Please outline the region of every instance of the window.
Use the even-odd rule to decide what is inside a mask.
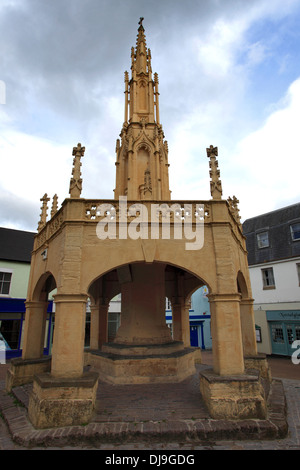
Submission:
[[[296,264],[297,271],[298,277],[299,287],[300,285],[300,264]]]
[[[22,313],[14,313],[8,314],[3,312],[0,316],[0,334],[4,340],[6,345],[6,349],[11,349],[13,350],[18,349],[22,323]]]
[[[261,331],[261,327],[257,325],[255,325],[255,326],[256,342],[259,343],[263,342],[262,341]]]
[[[266,231],[257,234],[257,238],[258,248],[262,248],[269,247],[269,239],[268,232]]]
[[[0,271],[0,295],[8,295],[10,290],[11,279],[12,273],[8,272],[4,272]]]
[[[292,224],[290,227],[292,239],[294,241],[300,240],[300,223],[294,223],[296,224]]]
[[[274,277],[273,268],[269,268],[265,269],[262,269],[263,284],[263,288],[266,289],[271,288],[275,288],[275,281]]]
[[[285,343],[284,338],[282,325],[278,324],[274,324],[273,326],[272,324],[272,338],[273,342],[278,343]]]

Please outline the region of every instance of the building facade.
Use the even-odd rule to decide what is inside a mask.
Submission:
[[[191,347],[199,347],[203,350],[212,349],[211,322],[211,317],[208,297],[209,291],[207,286],[202,286],[192,294],[189,304],[189,318],[190,340]],[[166,298],[166,321],[168,326],[172,329],[172,309],[171,302]]]
[[[295,350],[295,341],[300,341],[300,203],[246,220],[243,225],[247,248],[250,276],[254,301],[254,308],[258,351],[268,354],[275,354],[291,356]]]
[[[25,305],[30,271],[31,252],[32,252],[34,240],[34,233],[23,231],[4,228],[0,228],[0,328],[1,340],[5,343],[6,353],[6,359],[21,356],[22,352],[23,330],[26,309]],[[52,309],[53,303],[50,300],[47,311],[47,323],[44,347],[44,353],[48,355],[50,348],[52,339],[54,320]]]

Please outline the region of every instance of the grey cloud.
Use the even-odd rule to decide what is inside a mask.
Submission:
[[[0,198],[1,202],[0,207],[0,219],[2,227],[9,227],[24,230],[32,231],[36,231],[38,223],[40,213],[39,208],[40,202],[33,203],[25,198],[27,197],[21,198],[9,192],[0,189]]]

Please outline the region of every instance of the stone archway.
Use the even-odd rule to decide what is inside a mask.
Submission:
[[[161,381],[176,382],[194,373],[193,351],[190,347],[189,312],[187,300],[191,291],[205,283],[193,274],[180,267],[161,262],[148,263],[144,262],[134,262],[117,267],[92,281],[88,290],[91,301],[90,351],[86,356],[86,362],[100,372],[100,378],[113,383],[145,383]],[[109,302],[117,293],[121,293],[122,305],[121,323],[113,343],[108,343],[108,312]],[[173,339],[170,330],[166,324],[165,309],[165,297],[171,298],[173,321]],[[131,366],[132,373],[128,372]],[[125,362],[125,356],[129,362]],[[150,374],[150,362],[152,370]]]
[[[43,357],[47,310],[49,299],[49,293],[53,291],[57,286],[56,281],[52,273],[48,271],[39,278],[33,290],[32,298],[26,301],[26,311],[24,335],[22,355],[22,359],[38,359]]]
[[[25,322],[22,353],[22,358],[16,358],[11,361],[11,366],[7,373],[6,384],[7,391],[11,391],[12,387],[19,385],[25,384],[32,381],[35,374],[39,374],[50,371],[51,363],[51,357],[43,355],[47,315],[47,310],[49,299],[49,293],[53,291],[56,287],[56,281],[52,273],[48,271],[40,276],[33,289],[32,297],[25,302],[26,307]]]

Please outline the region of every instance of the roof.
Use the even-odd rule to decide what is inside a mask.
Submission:
[[[31,254],[33,247],[35,232],[30,232],[17,230],[5,228],[0,228],[0,260],[4,260],[24,262],[31,263]]]
[[[280,209],[245,220],[243,224],[243,232],[246,237],[246,245],[248,252],[248,261],[249,265],[257,264],[272,261],[285,259],[300,256],[300,240],[296,241],[292,240],[290,227],[292,223],[300,223],[300,202]],[[269,246],[264,248],[258,248],[257,239],[257,233],[267,231],[269,238]]]

